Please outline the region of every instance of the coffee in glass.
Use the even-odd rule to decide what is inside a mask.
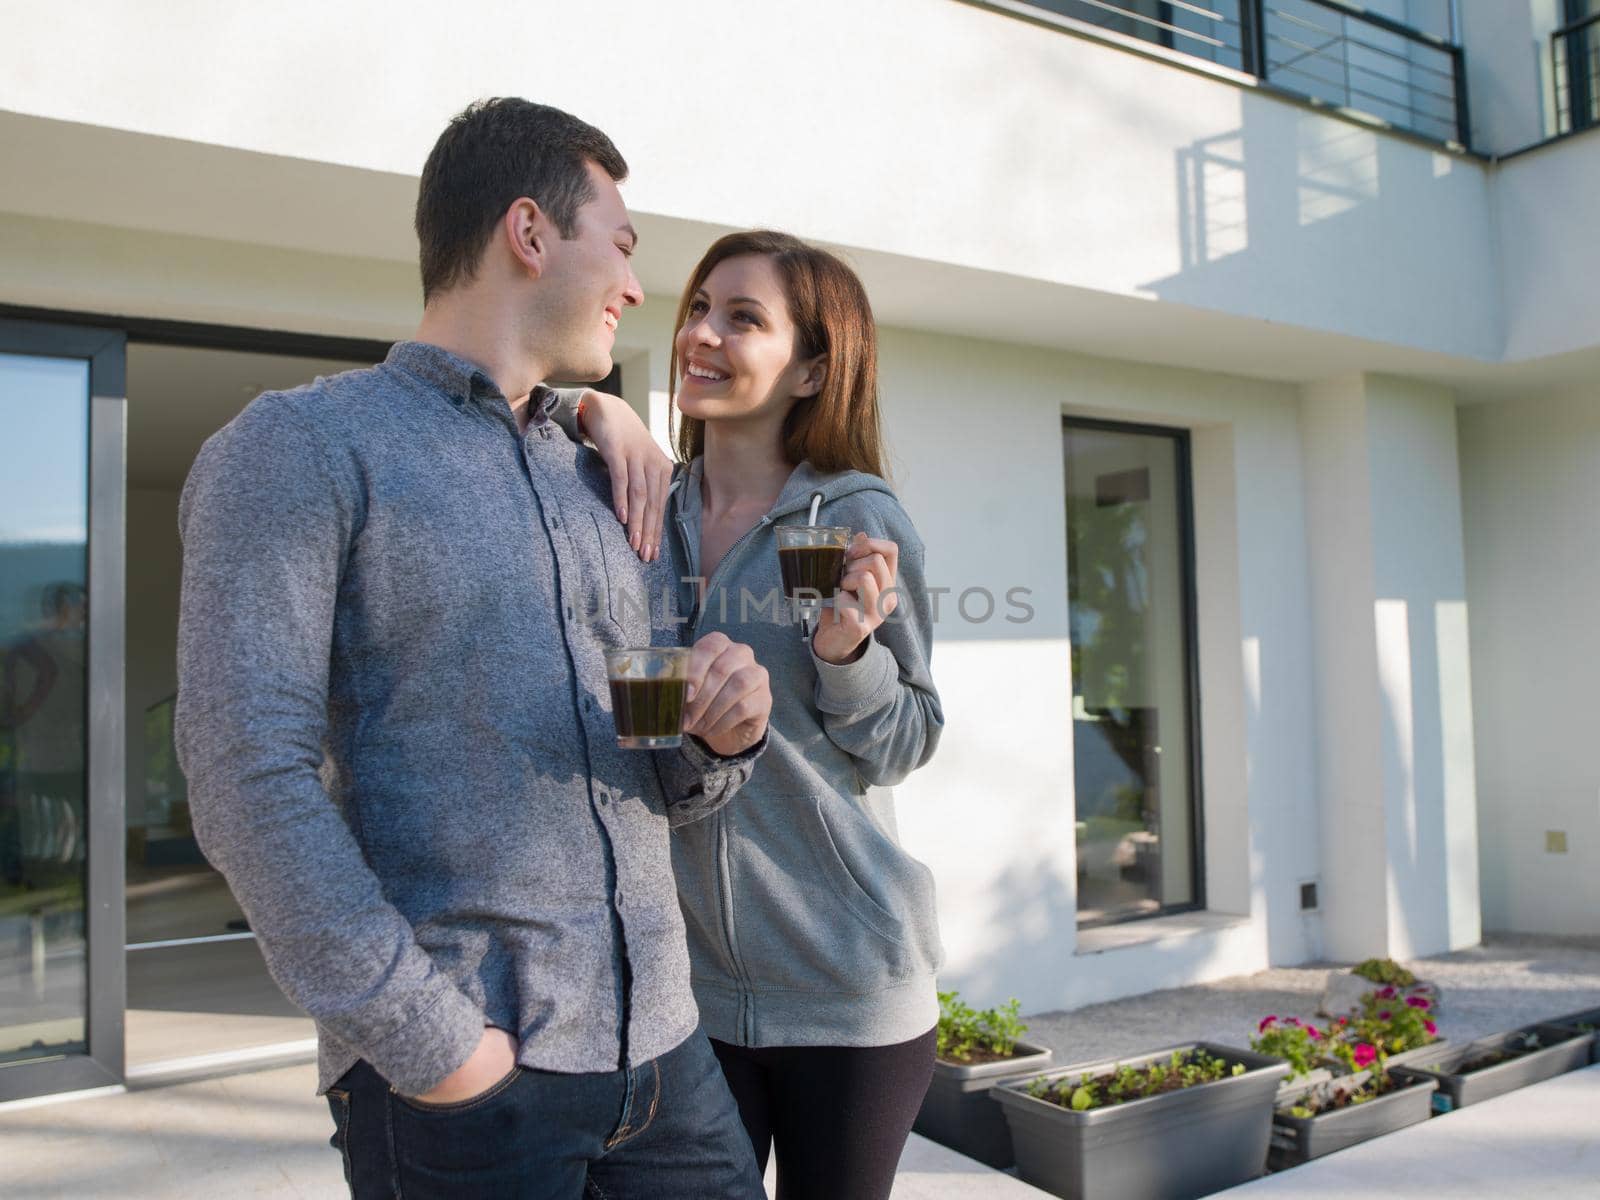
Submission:
[[[690,650],[677,647],[646,647],[606,651],[607,676],[619,748],[628,749],[657,749],[680,746]]]

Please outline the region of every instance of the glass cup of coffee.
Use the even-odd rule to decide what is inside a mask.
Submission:
[[[831,603],[843,576],[846,551],[852,532],[847,527],[807,525],[793,526],[779,525],[776,529],[779,563],[785,596],[805,613],[813,615],[825,605]]]
[[[607,675],[618,744],[622,749],[657,749],[680,746],[690,650],[677,647],[646,647],[606,651]]]

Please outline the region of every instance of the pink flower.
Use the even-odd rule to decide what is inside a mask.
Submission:
[[[1424,1026],[1428,1034],[1433,1035],[1437,1033],[1437,1025],[1430,1019],[1424,1021]]]
[[[1428,1000],[1417,996],[1411,996],[1406,999],[1406,1005],[1414,1008],[1429,1009],[1431,1006]]]
[[[1269,1015],[1262,1019],[1258,1026],[1258,1032],[1264,1032],[1270,1026],[1277,1022],[1278,1018],[1276,1015]]]
[[[1320,1040],[1323,1035],[1314,1025],[1307,1024],[1304,1028],[1312,1040]]]
[[[1383,988],[1376,993],[1379,999],[1393,999],[1396,995],[1396,989],[1391,985]]]
[[[1355,1048],[1353,1054],[1353,1061],[1358,1068],[1365,1068],[1375,1061],[1377,1054],[1373,1046],[1367,1043],[1360,1043]]]
[[[1389,1010],[1383,1010],[1378,1012],[1377,1016],[1380,1021],[1389,1022],[1392,1018],[1392,1012]]]
[[[1291,1016],[1286,1019],[1286,1023],[1296,1027],[1301,1027],[1301,1022],[1297,1017]]]

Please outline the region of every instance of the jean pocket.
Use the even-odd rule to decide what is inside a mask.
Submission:
[[[351,1096],[349,1092],[339,1089],[329,1089],[326,1096],[336,1129],[329,1140],[329,1145],[340,1153],[344,1178],[347,1186],[352,1184],[351,1160],[348,1142],[349,1138]]]
[[[499,1098],[511,1088],[524,1073],[522,1066],[514,1065],[509,1072],[484,1092],[460,1101],[437,1103],[406,1096],[391,1089],[393,1095],[403,1106],[417,1112],[432,1115],[455,1115],[474,1111]]]

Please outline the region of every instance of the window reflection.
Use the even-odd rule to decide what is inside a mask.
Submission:
[[[1176,434],[1067,424],[1065,442],[1079,922],[1084,926],[1128,919],[1192,905],[1196,901],[1194,793],[1190,767],[1189,604],[1184,448]]]
[[[88,362],[0,353],[0,1063],[86,1049],[87,994],[85,900],[87,854],[86,795]]]

